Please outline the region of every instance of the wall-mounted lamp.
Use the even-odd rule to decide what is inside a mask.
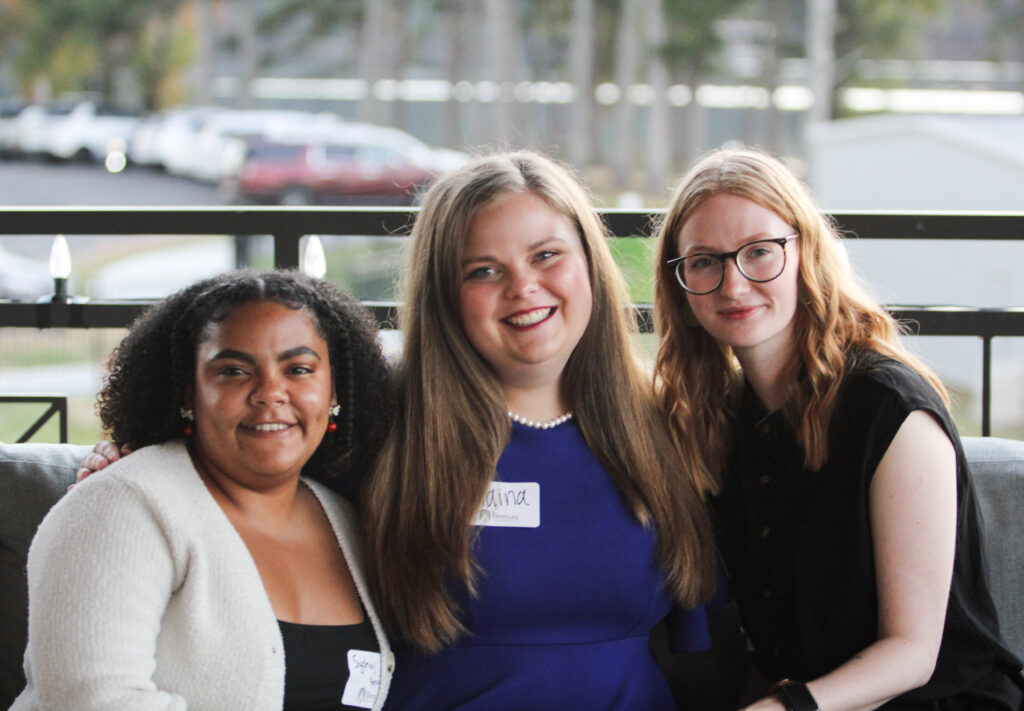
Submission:
[[[318,235],[312,234],[306,237],[304,253],[301,262],[301,269],[303,273],[318,278],[323,278],[326,273],[326,259],[322,243]]]
[[[71,273],[72,265],[68,244],[63,234],[57,234],[54,239],[49,258],[49,269],[54,281],[54,290],[50,300],[54,302],[62,302],[66,303],[70,301],[67,289],[67,281]]]

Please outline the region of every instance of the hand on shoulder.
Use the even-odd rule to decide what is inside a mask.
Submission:
[[[119,448],[113,442],[104,440],[96,444],[91,452],[83,458],[76,473],[76,483],[81,482],[92,474],[105,468],[122,457],[130,454],[131,450],[126,445]]]

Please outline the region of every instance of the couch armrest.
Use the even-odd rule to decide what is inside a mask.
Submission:
[[[1024,658],[1024,441],[987,437],[965,437],[962,442],[971,467],[983,523],[990,589],[998,612],[1002,635],[1012,651],[1019,657]]]
[[[0,648],[0,708],[7,708],[24,687],[23,657],[27,639],[27,593],[26,564],[28,548],[39,524],[49,510],[66,491],[69,484],[73,483],[78,464],[90,450],[91,446],[48,444],[0,444],[0,580],[4,581],[0,591],[0,628],[3,632]]]

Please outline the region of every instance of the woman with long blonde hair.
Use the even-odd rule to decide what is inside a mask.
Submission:
[[[711,499],[718,543],[759,673],[775,686],[747,708],[805,711],[855,709],[1021,709],[1020,663],[1000,639],[995,610],[985,582],[977,507],[967,466],[941,381],[901,345],[895,321],[858,286],[845,257],[835,225],[819,211],[807,187],[781,162],[762,151],[743,149],[715,151],[697,162],[682,181],[659,228],[656,321],[661,340],[656,363],[660,404],[668,417],[675,442]]]
[[[399,652],[389,706],[404,709],[672,709],[672,697],[647,645],[650,629],[673,609],[692,609],[710,594],[715,578],[713,543],[699,491],[678,458],[630,340],[632,314],[625,309],[623,282],[605,241],[606,233],[583,188],[564,167],[533,152],[484,156],[443,178],[429,190],[414,225],[399,322],[405,341],[399,376],[399,413],[361,505],[371,582],[390,628],[405,644]],[[701,611],[683,617],[679,632],[701,637]]]

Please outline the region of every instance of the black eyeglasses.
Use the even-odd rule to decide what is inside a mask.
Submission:
[[[761,283],[772,281],[784,271],[786,263],[786,244],[800,236],[797,232],[783,237],[756,240],[748,243],[733,252],[717,254],[713,253],[697,253],[669,260],[666,264],[674,264],[674,271],[677,280],[684,290],[695,295],[709,294],[720,287],[724,279],[725,261],[730,258],[734,260],[740,273],[750,281]]]

